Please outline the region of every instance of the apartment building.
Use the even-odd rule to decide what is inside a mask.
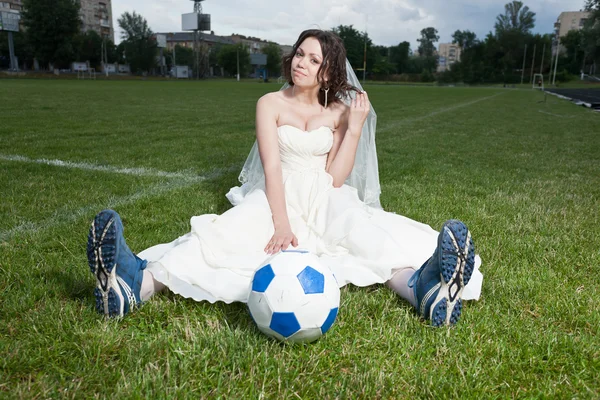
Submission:
[[[578,30],[583,28],[587,19],[589,18],[590,14],[589,12],[581,11],[572,11],[568,12],[562,12],[557,19],[554,25],[554,31],[556,39],[564,37],[569,31],[574,30]],[[565,51],[564,46],[560,45],[560,51],[561,53]],[[553,46],[553,54],[556,54],[554,44]]]
[[[23,6],[22,5],[22,0],[3,0],[1,1],[0,2],[0,9],[5,10],[9,10],[22,11]]]
[[[461,48],[458,44],[450,43],[440,43],[438,50],[438,65],[437,72],[441,72],[449,70],[452,64],[456,62],[460,61],[461,52]]]
[[[89,30],[95,30],[100,36],[108,38],[114,42],[114,34],[112,10],[111,0],[80,0],[81,9],[80,10],[80,15],[82,23],[82,31],[85,32]]]

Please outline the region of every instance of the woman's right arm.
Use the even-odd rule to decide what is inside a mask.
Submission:
[[[265,174],[265,185],[267,198],[271,209],[274,228],[275,232],[271,240],[265,247],[265,253],[272,254],[287,249],[290,244],[297,246],[297,239],[292,232],[287,213],[279,148],[277,128],[277,108],[273,98],[266,94],[258,100],[256,111],[256,133],[260,157]]]

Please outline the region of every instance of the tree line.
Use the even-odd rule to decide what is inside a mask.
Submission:
[[[22,31],[14,34],[15,53],[22,68],[33,69],[35,59],[42,69],[69,69],[73,62],[88,62],[92,68],[100,69],[102,62],[128,64],[134,74],[146,74],[158,71],[159,55],[155,34],[150,28],[145,18],[136,12],[125,12],[116,20],[122,31],[121,42],[117,45],[109,38],[103,38],[95,30],[81,31],[80,8],[80,0],[23,0],[23,10],[21,14]],[[201,50],[203,57],[208,57],[208,66],[222,67],[227,74],[236,75],[239,55],[240,74],[244,76],[251,71],[249,48],[242,44],[214,45],[210,50],[205,45]],[[175,45],[175,60],[170,52],[163,53],[168,68],[172,67],[174,60],[179,65],[195,66],[194,53],[192,49],[184,46]],[[279,76],[281,65],[281,48],[275,43],[267,43],[261,51],[268,56],[266,68],[271,76]],[[0,67],[8,68],[9,64],[9,55],[7,32],[0,32]]]
[[[375,45],[366,32],[360,32],[351,25],[340,25],[331,29],[342,38],[347,51],[348,60],[360,77],[361,72],[370,79],[388,79],[414,81],[464,82],[471,84],[494,82],[519,83],[524,76],[528,82],[533,73],[546,73],[550,71],[552,48],[555,44],[555,34],[532,34],[536,14],[519,0],[505,4],[504,13],[497,16],[493,29],[483,38],[468,30],[456,30],[452,36],[453,41],[461,50],[460,61],[453,64],[448,71],[436,74],[439,59],[435,46],[439,39],[438,31],[433,26],[421,29],[417,49],[413,51],[409,42],[404,41],[394,46]],[[23,32],[14,35],[16,53],[21,65],[32,66],[34,58],[43,66],[66,69],[74,61],[89,61],[92,67],[99,67],[104,56],[109,63],[128,63],[133,73],[151,73],[156,70],[158,50],[154,34],[143,17],[135,12],[125,12],[117,20],[122,32],[121,41],[119,45],[93,31],[81,32],[78,0],[24,0],[22,16]],[[600,61],[600,0],[585,0],[585,9],[591,13],[582,30],[572,30],[559,41],[566,50],[559,60],[558,80],[565,80]],[[203,64],[223,69],[227,75],[236,76],[239,57],[240,74],[245,77],[251,70],[249,49],[242,44],[217,44],[209,49],[205,46]],[[267,69],[269,76],[281,76],[281,48],[273,42],[263,46],[262,52],[267,55]],[[195,67],[193,49],[177,45],[175,51],[177,64]],[[6,32],[0,33],[0,52],[6,65],[8,50]],[[173,58],[170,52],[165,54],[167,67],[173,66]],[[366,72],[362,70],[366,54]]]
[[[379,46],[373,44],[367,33],[358,31],[351,26],[342,25],[333,29],[343,40],[348,53],[348,58],[353,67],[360,70],[363,64],[366,42],[366,55],[367,75],[374,79],[385,79],[418,81],[463,82],[471,84],[486,83],[520,83],[523,76],[525,82],[529,82],[533,73],[549,73],[552,60],[552,47],[557,45],[554,33],[542,34],[532,34],[536,14],[520,1],[513,1],[506,4],[503,13],[497,16],[493,30],[480,40],[474,32],[467,30],[456,30],[452,35],[452,42],[461,48],[460,62],[455,62],[446,72],[435,74],[439,61],[435,44],[439,39],[438,31],[433,27],[428,27],[421,30],[416,51],[412,50],[409,42],[404,41],[394,46]],[[584,9],[591,13],[582,30],[573,30],[559,40],[566,51],[559,56],[557,80],[568,80],[583,70],[587,71],[600,62],[600,0],[586,0]]]

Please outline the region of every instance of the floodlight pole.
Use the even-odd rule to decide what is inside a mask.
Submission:
[[[239,57],[239,46],[237,46],[236,54],[237,60],[237,80],[239,83],[240,79],[240,74]]]
[[[554,67],[554,73],[553,80],[552,84],[555,85],[557,68],[559,55],[559,43],[557,40],[556,51],[556,55]]]
[[[544,75],[543,74],[543,65],[545,54],[545,44],[544,42],[542,57],[540,67],[540,74]]]
[[[11,70],[16,71],[18,70],[18,65],[17,67],[14,52],[14,48],[13,35],[12,31],[8,31],[8,35],[9,49],[10,58]]]
[[[533,81],[534,67],[535,60],[536,46],[538,44],[534,44],[534,47],[532,60],[532,64],[530,78],[530,83],[534,82]]]
[[[196,79],[199,80],[200,76],[200,47],[199,40],[200,30],[194,30],[194,49],[195,57],[196,75]],[[194,12],[198,14],[202,14],[202,6],[201,2],[205,0],[191,0],[194,1]]]
[[[366,73],[367,53],[367,41],[368,21],[368,15],[365,15],[365,34],[364,51],[363,70],[363,84],[365,83],[366,77]]]
[[[524,82],[524,71],[526,58],[527,50],[527,44],[525,44],[524,56],[523,61],[522,73],[521,80],[521,84],[525,83]]]
[[[108,71],[108,64],[107,53],[106,36],[103,35],[102,47],[101,52],[102,59],[105,72],[105,76],[107,77],[109,76]]]

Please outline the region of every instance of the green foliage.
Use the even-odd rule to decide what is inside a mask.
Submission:
[[[505,5],[505,13],[498,16],[494,26],[497,35],[509,31],[516,31],[523,34],[529,33],[535,26],[535,13],[529,10],[529,7],[523,5],[522,1],[513,1]]]
[[[578,79],[578,76],[569,72],[566,68],[562,70],[557,72],[556,77],[556,81],[559,82],[563,83],[571,81]]]
[[[27,39],[25,32],[13,32],[14,53],[18,60],[20,68],[31,68],[35,56],[33,47]],[[0,65],[0,68],[4,68],[8,69],[10,66],[10,55],[8,43],[8,31],[0,31],[0,58],[4,57],[5,64]]]
[[[431,82],[435,81],[435,77],[430,69],[423,69],[421,73],[421,82]]]
[[[282,52],[280,46],[275,43],[270,43],[262,48],[262,53],[267,55],[267,63],[266,67],[269,76],[278,77],[282,75]]]
[[[458,44],[463,51],[472,47],[478,43],[475,33],[468,30],[462,31],[457,29],[452,35],[453,43]]]
[[[406,70],[405,72],[410,73],[416,74],[416,73],[420,74],[424,71],[431,73],[435,71],[437,66],[438,60],[437,56],[414,56],[409,58]]]
[[[23,10],[21,14],[22,22],[26,30],[26,37],[31,46],[36,57],[41,64],[52,64],[56,68],[66,68],[75,59],[75,49],[72,42],[80,31],[81,21],[79,16],[80,4],[79,0],[23,0]]]
[[[409,60],[411,53],[410,46],[410,42],[404,41],[395,46],[390,47],[390,60],[396,67],[396,71],[399,73],[403,73],[408,72],[408,66]]]
[[[531,75],[531,62],[533,58],[533,50],[536,50],[534,69],[539,74],[543,52],[544,56],[542,71],[548,73],[551,61],[550,52],[552,40],[551,35],[540,35],[524,34],[516,30],[508,30],[496,35],[489,34],[483,41],[478,41],[463,51],[460,62],[454,64],[452,78],[456,80],[471,84],[496,83],[507,83],[512,84],[521,82],[521,74],[525,78],[524,82],[529,82]],[[525,60],[525,73],[522,72],[525,46],[527,44],[527,56]]]
[[[421,30],[421,37],[416,40],[420,43],[418,48],[418,52],[420,56],[426,57],[430,57],[434,55],[435,49],[435,44],[433,44],[439,40],[438,30],[432,27],[428,27]]]
[[[102,51],[102,42],[103,40],[97,32],[93,30],[90,30],[82,34],[77,35],[74,40],[75,52],[76,50],[75,57],[76,61],[82,62],[89,61],[92,68],[97,68],[101,65],[102,57],[101,53]]]
[[[214,66],[219,66],[218,58],[218,54],[222,46],[223,45],[218,43],[209,48],[209,65]]]
[[[600,0],[586,0],[585,9],[588,11],[600,11]]]
[[[194,52],[192,48],[182,46],[178,44],[175,47],[175,60],[177,65],[183,66],[187,65],[188,67],[193,68],[194,64]]]
[[[332,29],[342,40],[347,52],[347,58],[354,69],[362,69],[364,65],[365,53],[365,41],[366,43],[366,57],[367,71],[371,71],[376,59],[377,50],[372,47],[374,47],[372,41],[365,32],[360,32],[351,25],[340,25]]]
[[[437,75],[436,80],[438,84],[449,84],[458,82],[461,80],[461,76],[459,71],[456,67],[455,69],[456,64],[454,64],[449,69],[438,74]]]
[[[564,36],[560,38],[560,43],[566,48],[566,57],[561,61],[563,61],[562,65],[566,65],[566,69],[572,73],[578,74],[581,69],[584,62],[586,46],[585,39],[586,39],[584,30],[571,30]]]
[[[225,72],[231,76],[237,76],[238,57],[239,55],[239,69],[240,77],[246,77],[251,70],[250,55],[248,47],[241,43],[237,44],[223,45],[218,52],[217,57],[220,66],[224,68]]]
[[[140,15],[133,11],[134,13],[124,12],[118,20],[119,27],[123,30],[121,35],[124,45],[124,56],[125,60],[130,66],[132,73],[147,73],[156,66],[156,58],[158,54],[156,41],[151,30],[148,26],[147,21]]]

